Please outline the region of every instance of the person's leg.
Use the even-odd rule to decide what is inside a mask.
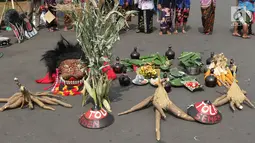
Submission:
[[[29,20],[31,23],[33,19],[34,5],[34,0],[30,0],[32,1],[27,1],[27,5],[28,9],[27,14]]]
[[[40,11],[41,1],[39,0],[34,1],[36,2],[35,5],[35,25],[34,25],[37,30],[39,30],[40,20],[40,13],[41,15]]]
[[[182,10],[179,8],[177,8],[176,11],[175,23],[175,27],[174,34],[178,34],[178,28],[181,22],[181,14]]]
[[[238,32],[238,22],[234,22],[234,25],[233,34],[231,35],[240,37],[241,36]]]
[[[143,11],[140,9],[138,9],[138,26],[136,32],[139,33],[140,33],[142,28],[143,28],[143,23],[142,25],[143,21],[143,17],[142,19],[143,15]]]
[[[254,35],[254,33],[252,31],[252,23],[250,24],[249,25],[248,30],[249,28],[248,32],[249,30],[248,34],[250,35]]]
[[[243,36],[242,37],[246,39],[251,37],[249,36],[248,35],[248,24],[244,23],[246,24],[243,24]]]
[[[189,8],[185,8],[183,11],[183,20],[182,33],[186,33],[186,27],[189,15],[189,11],[190,9]]]

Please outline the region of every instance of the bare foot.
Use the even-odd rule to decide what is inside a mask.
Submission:
[[[72,27],[71,31],[74,31],[74,27]]]
[[[251,37],[247,35],[243,35],[242,38],[246,39],[250,39]]]
[[[241,37],[241,35],[239,33],[235,32],[232,34],[234,36]]]
[[[169,31],[166,32],[168,33],[166,34],[171,35],[171,32]]]
[[[65,26],[64,31],[68,31],[68,28],[66,27]]]
[[[176,30],[175,29],[174,34],[178,34],[178,30]]]
[[[159,35],[163,35],[162,30],[161,32],[160,30]]]
[[[183,29],[182,32],[184,34],[188,33]]]

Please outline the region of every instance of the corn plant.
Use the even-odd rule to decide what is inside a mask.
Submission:
[[[95,0],[87,0],[83,6],[78,2],[74,4],[70,5],[68,12],[73,18],[76,29],[76,36],[78,41],[81,46],[87,57],[89,71],[88,69],[87,75],[88,75],[84,83],[83,98],[82,105],[85,104],[89,96],[94,100],[95,105],[102,107],[104,106],[109,112],[111,112],[109,96],[109,92],[111,85],[112,80],[109,80],[105,72],[101,72],[103,68],[110,65],[104,63],[111,63],[112,50],[114,43],[120,39],[119,34],[120,30],[125,26],[128,26],[126,21],[126,17],[132,14],[136,13],[136,11],[127,11],[124,15],[118,11],[118,2],[112,7],[108,4],[97,3]]]

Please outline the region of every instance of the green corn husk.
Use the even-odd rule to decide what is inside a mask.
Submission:
[[[111,109],[110,105],[106,99],[103,99],[103,104],[105,108],[108,112],[112,112]]]

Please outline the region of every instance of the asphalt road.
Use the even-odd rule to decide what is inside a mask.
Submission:
[[[61,107],[56,107],[56,111],[46,111],[38,107],[34,110],[24,109],[19,109],[11,110],[0,113],[0,143],[82,143],[86,142],[97,143],[155,143],[155,115],[152,107],[141,111],[118,117],[117,113],[125,110],[131,107],[146,97],[153,94],[155,89],[150,86],[139,87],[133,86],[126,88],[120,88],[116,81],[111,90],[110,96],[114,99],[112,105],[113,113],[115,117],[115,123],[108,128],[97,130],[91,130],[81,127],[78,122],[78,119],[81,114],[89,109],[91,104],[81,108],[81,97],[79,96],[66,98],[68,102],[74,105],[73,109],[68,109]],[[250,99],[254,101],[255,99],[253,92],[255,76],[254,63],[252,59],[254,55],[254,38],[247,40],[231,36],[230,7],[235,4],[235,1],[217,1],[216,13],[215,30],[213,35],[207,36],[200,33],[201,25],[201,17],[199,5],[199,0],[192,1],[191,10],[189,21],[190,28],[187,34],[171,35],[158,36],[158,32],[159,24],[155,22],[156,31],[151,34],[138,34],[132,29],[125,33],[121,34],[121,39],[116,45],[114,51],[115,55],[126,59],[132,51],[134,46],[138,46],[140,54],[147,54],[157,52],[164,54],[169,44],[171,44],[178,57],[182,51],[202,52],[204,61],[209,56],[210,52],[223,53],[229,58],[234,58],[239,67],[238,79],[241,87],[247,91]],[[245,106],[243,110],[232,113],[228,105],[219,108],[223,115],[223,119],[221,123],[214,125],[204,125],[194,122],[190,122],[178,119],[171,115],[167,115],[167,120],[161,122],[161,134],[162,142],[167,143],[241,143],[254,143],[254,130],[255,126],[254,121],[255,116],[254,110]],[[8,97],[19,90],[13,80],[14,77],[18,77],[21,82],[28,88],[33,91],[42,91],[47,85],[36,84],[35,80],[44,76],[46,72],[46,69],[40,60],[41,56],[46,50],[53,49],[61,34],[71,41],[75,42],[75,37],[74,33],[61,31],[54,33],[49,33],[45,30],[41,30],[39,35],[30,40],[20,44],[16,44],[4,49],[0,49],[5,55],[0,60],[1,70],[0,97]],[[187,106],[195,102],[207,99],[212,101],[221,94],[215,91],[224,91],[224,88],[219,88],[211,89],[205,88],[205,91],[192,93],[183,88],[174,88],[169,95],[171,100],[177,105],[185,111]],[[135,17],[131,23],[131,28],[135,27],[137,21]],[[13,33],[0,33],[7,36]],[[203,82],[201,74],[198,81]],[[129,76],[134,77],[133,72]],[[175,61],[176,66],[179,61]]]

